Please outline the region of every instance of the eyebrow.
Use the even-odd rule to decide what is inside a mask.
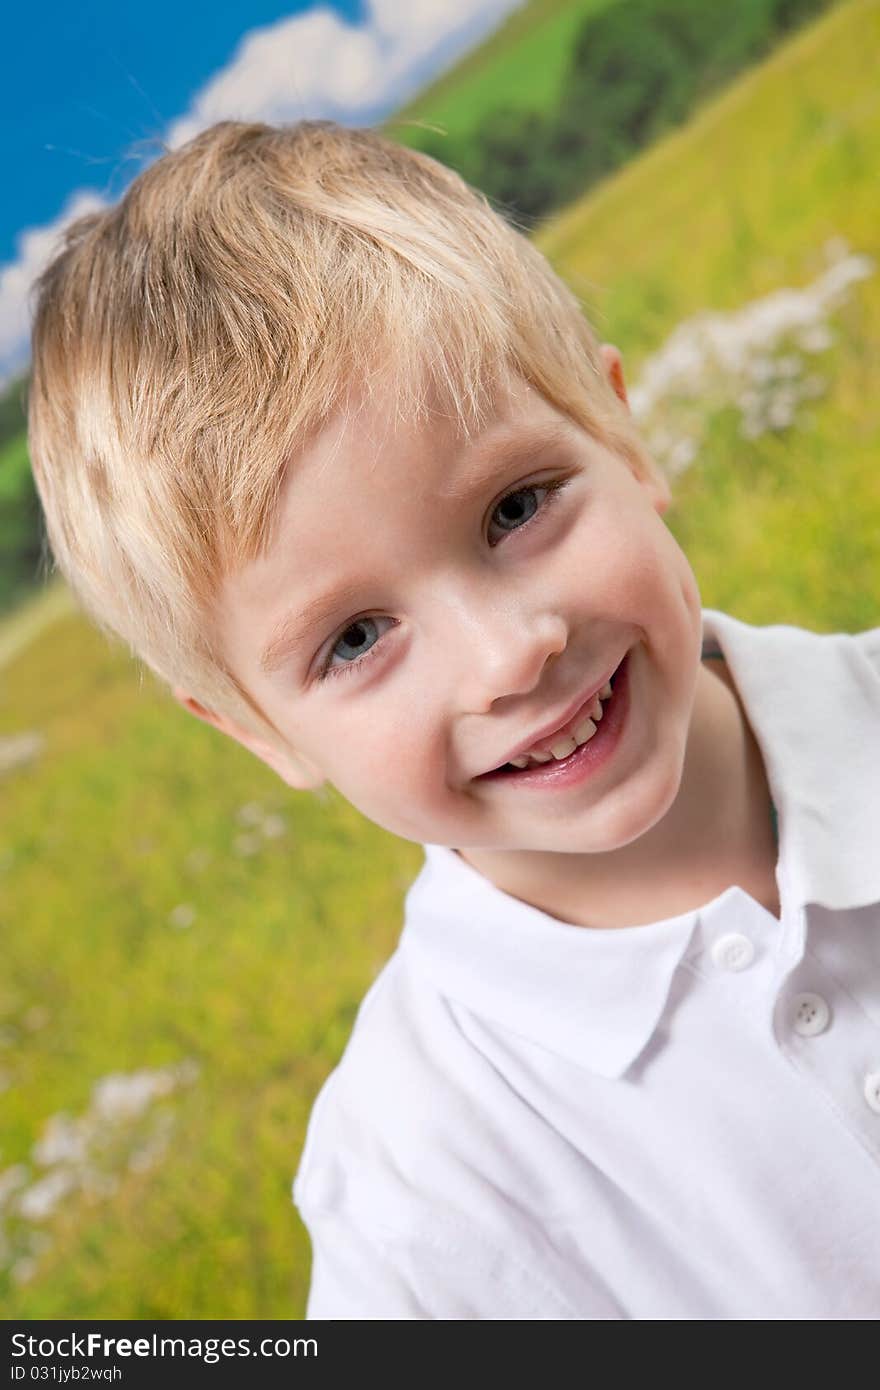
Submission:
[[[510,427],[490,433],[473,452],[469,465],[459,481],[444,489],[438,496],[444,500],[458,502],[479,494],[494,477],[520,460],[524,461],[571,440],[575,431],[572,422],[559,420],[526,429]],[[274,674],[294,649],[306,643],[316,629],[321,629],[344,604],[354,609],[364,584],[348,583],[341,587],[315,597],[288,610],[274,627],[259,659],[259,668],[266,675]]]

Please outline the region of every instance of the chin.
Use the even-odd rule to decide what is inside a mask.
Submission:
[[[684,761],[682,752],[680,757],[668,765],[663,776],[653,781],[650,787],[631,788],[622,812],[609,827],[614,833],[608,835],[606,843],[595,848],[608,851],[621,849],[637,840],[658,825],[671,809],[675,802],[681,785]]]

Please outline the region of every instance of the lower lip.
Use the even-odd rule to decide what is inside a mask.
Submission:
[[[578,785],[597,773],[612,757],[620,741],[629,708],[628,653],[615,674],[612,695],[603,705],[603,715],[592,738],[578,747],[567,757],[544,764],[535,764],[523,769],[498,769],[477,778],[478,782],[502,782],[514,787],[545,789]]]

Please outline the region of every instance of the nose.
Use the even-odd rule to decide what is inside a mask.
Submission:
[[[566,647],[568,636],[567,623],[561,615],[547,611],[524,613],[517,606],[501,610],[494,606],[475,615],[472,611],[468,616],[461,663],[463,671],[458,684],[458,698],[463,709],[470,713],[486,713],[496,708],[505,697],[515,697],[532,692],[541,682],[546,669]]]

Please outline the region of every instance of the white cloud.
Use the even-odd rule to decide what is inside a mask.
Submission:
[[[47,263],[55,249],[64,228],[80,215],[103,208],[105,204],[96,194],[88,190],[79,190],[70,197],[63,211],[54,222],[43,227],[27,229],[19,234],[17,241],[18,256],[16,260],[0,267],[0,384],[23,368],[27,360],[30,325],[29,294],[34,280]]]
[[[348,26],[328,9],[322,7],[246,35],[230,65],[215,75],[196,97],[189,112],[172,125],[165,141],[174,149],[208,125],[224,118],[281,121],[340,107],[356,109],[370,89],[379,59],[377,36],[370,28]]]
[[[366,17],[361,25],[349,25],[324,4],[245,35],[231,61],[197,93],[189,110],[169,126],[164,143],[175,148],[220,119],[263,120],[273,123],[325,116],[351,123],[377,120],[400,106],[434,76],[487,35],[524,0],[367,0]],[[28,299],[31,284],[48,260],[64,226],[81,213],[106,205],[91,189],[74,192],[57,221],[45,227],[26,230],[18,237],[18,259],[0,268],[0,386],[27,362],[30,315]]]
[[[324,5],[246,35],[232,61],[198,93],[189,112],[172,126],[166,141],[175,148],[206,126],[223,118],[278,121],[325,115],[354,119],[365,113],[387,112],[402,104],[426,79],[426,62],[436,71],[494,29],[505,15],[520,5],[523,0],[368,0],[367,17],[363,25],[349,25]]]

